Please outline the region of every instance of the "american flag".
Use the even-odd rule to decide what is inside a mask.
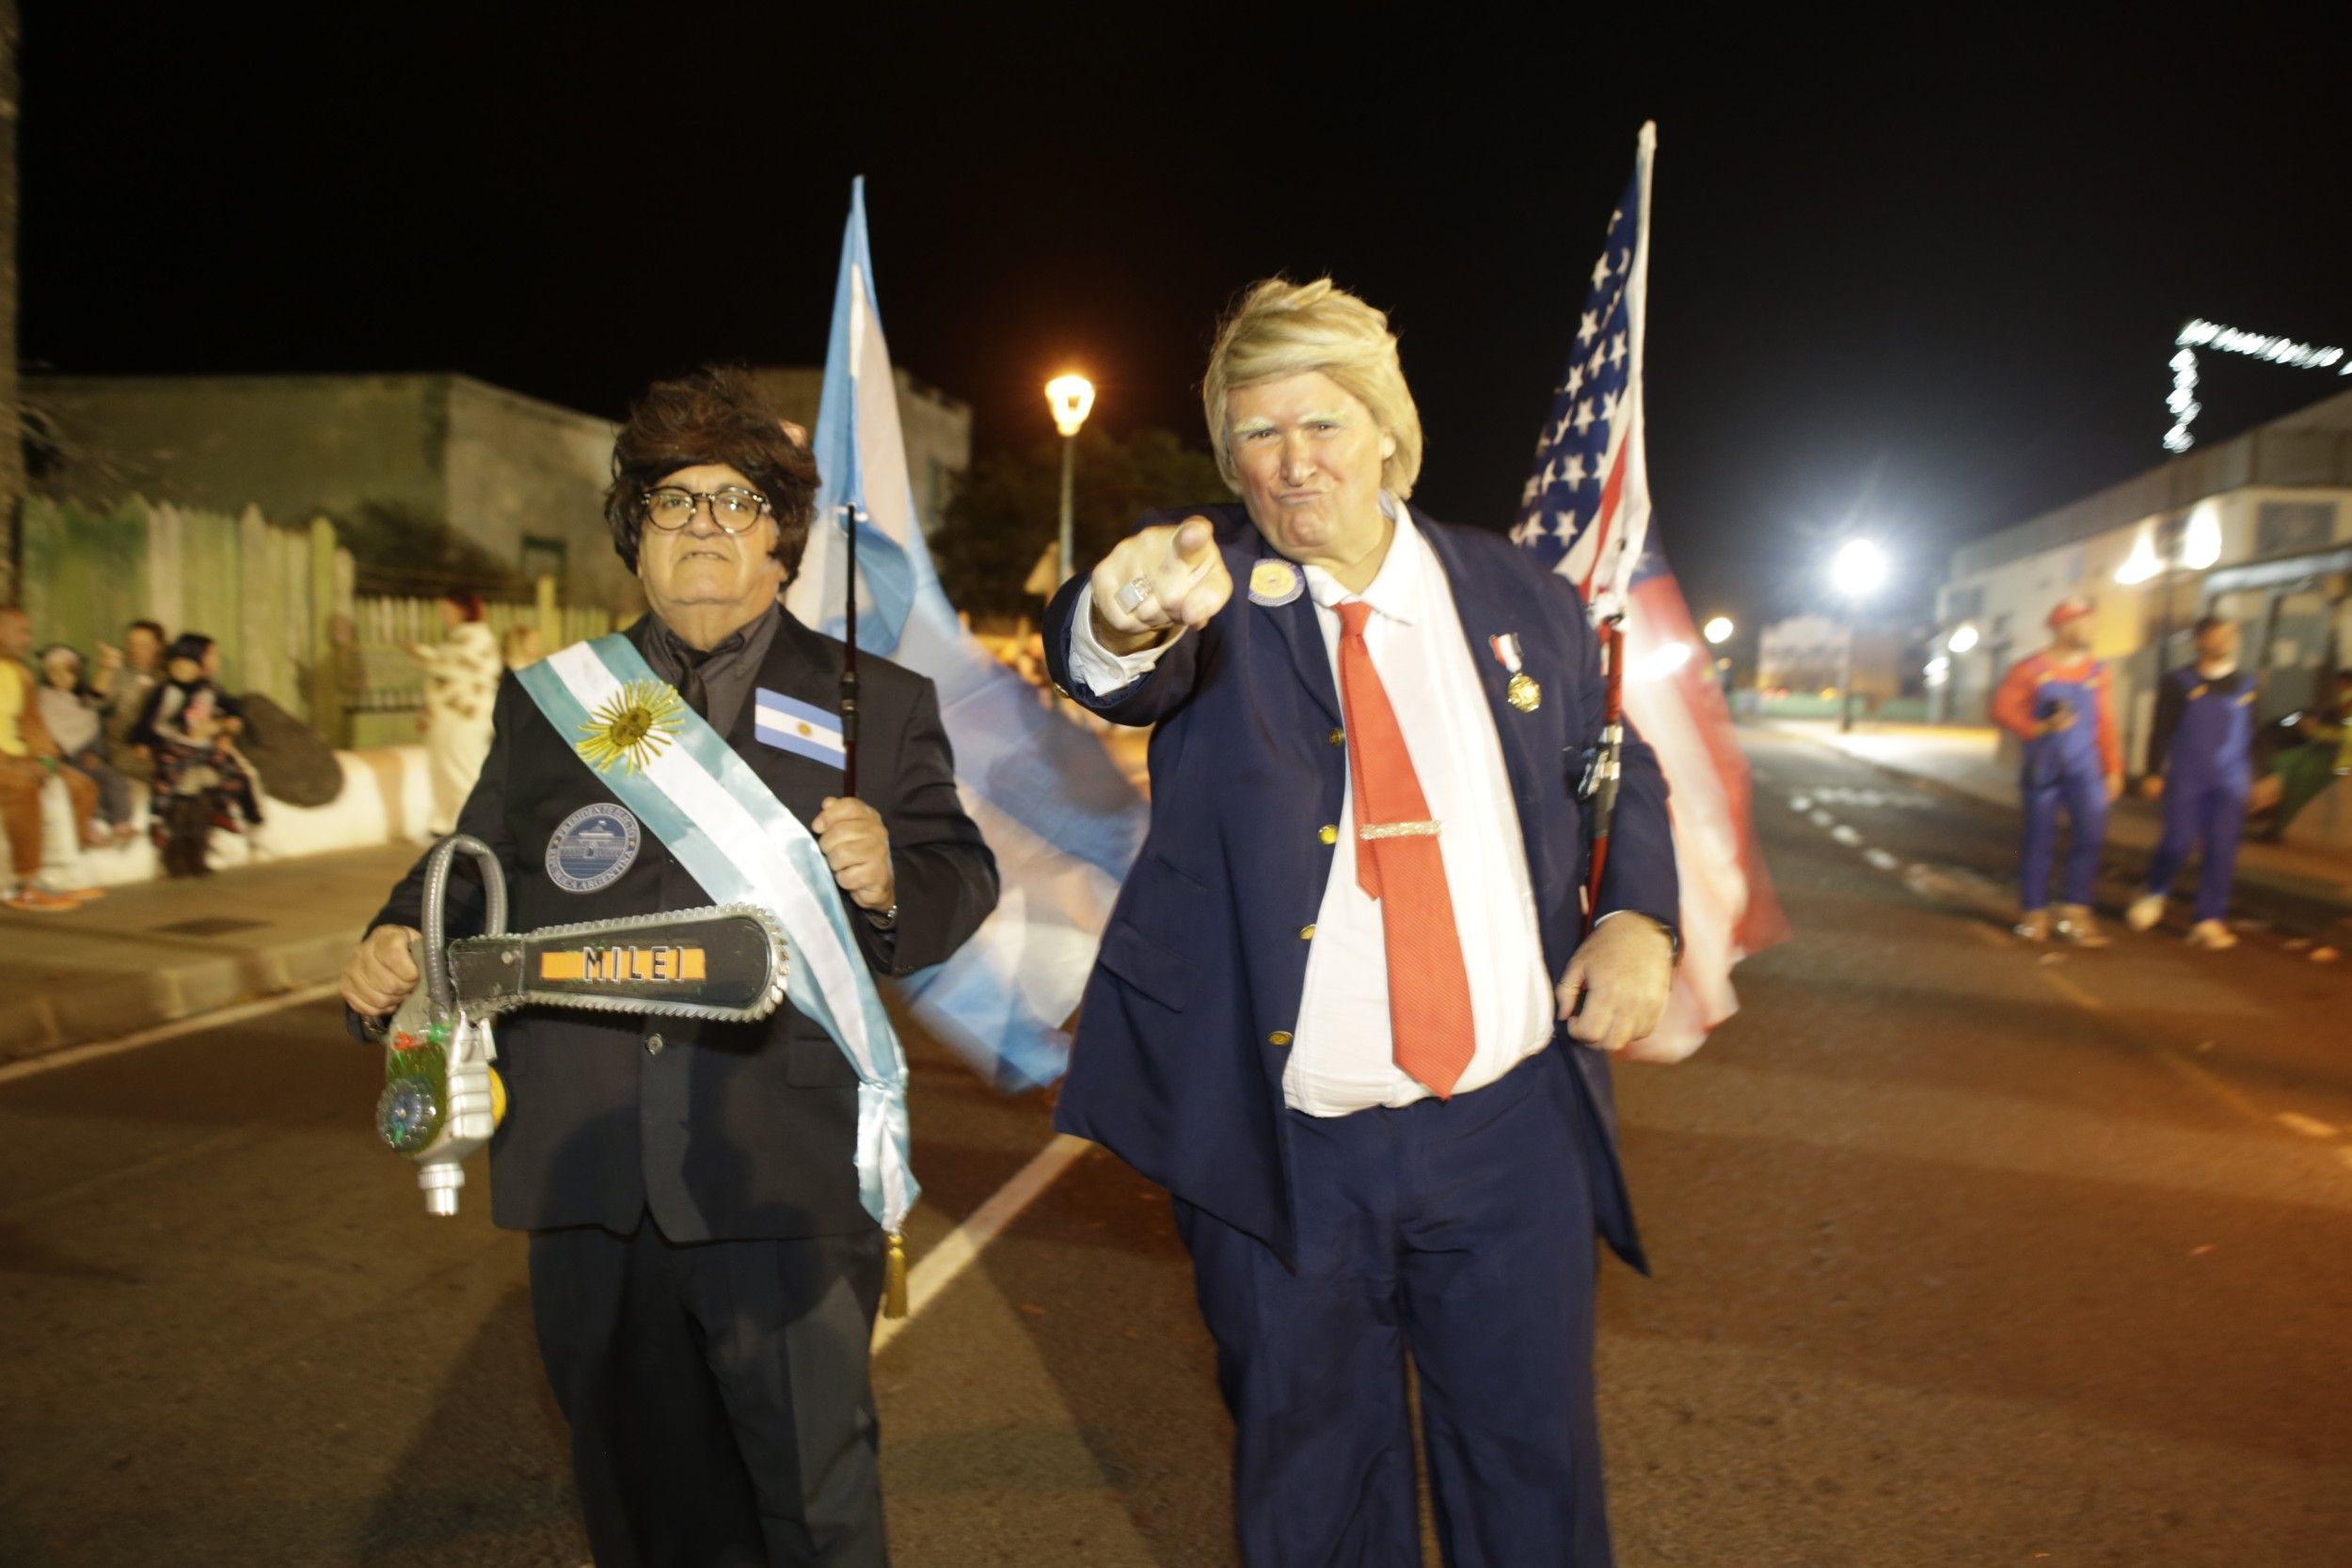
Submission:
[[[1622,615],[1620,649],[1626,719],[1656,755],[1668,784],[1681,897],[1683,954],[1664,1019],[1652,1037],[1628,1049],[1632,1059],[1675,1060],[1686,1056],[1738,1008],[1730,973],[1740,959],[1786,939],[1788,931],[1753,832],[1748,774],[1708,651],[1695,630],[1675,578],[1652,546],[1642,398],[1654,125],[1644,125],[1632,178],[1612,221],[1550,416],[1541,432],[1514,540],[1576,584],[1594,621]]]
[[[1648,252],[1647,214],[1655,130],[1645,123],[1640,137],[1635,170],[1611,221],[1550,413],[1538,436],[1533,470],[1523,493],[1515,540],[1577,585],[1597,621],[1619,612],[1644,548],[1650,516],[1642,412],[1642,371]]]

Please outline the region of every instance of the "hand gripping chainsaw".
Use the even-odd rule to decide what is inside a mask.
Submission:
[[[740,904],[507,933],[504,872],[488,846],[467,834],[443,838],[428,855],[420,940],[412,946],[423,979],[388,1022],[371,1028],[385,1046],[386,1083],[376,1108],[376,1128],[387,1146],[416,1162],[428,1213],[455,1214],[465,1159],[486,1143],[505,1111],[505,1091],[494,1066],[493,1018],[520,1007],[544,1005],[669,1017],[749,1022],[771,1016],[786,994],[787,956],[780,930],[767,911]],[[452,861],[461,849],[476,860],[487,896],[484,936],[447,942],[445,904]]]

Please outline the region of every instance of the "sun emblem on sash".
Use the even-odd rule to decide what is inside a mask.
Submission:
[[[682,723],[683,703],[674,688],[656,679],[628,682],[617,694],[599,706],[581,729],[585,737],[575,746],[578,752],[598,773],[607,771],[616,763],[624,763],[629,774],[640,772],[672,742]]]

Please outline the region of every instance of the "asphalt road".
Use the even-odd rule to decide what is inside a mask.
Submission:
[[[1619,1556],[1626,1564],[2352,1564],[2352,975],[2288,945],[2314,931],[2308,909],[2222,956],[2152,935],[2097,953],[2036,953],[2005,936],[2006,816],[1907,786],[1804,742],[1752,736],[1759,822],[1799,938],[1741,970],[1744,1012],[1688,1065],[1620,1073],[1627,1155],[1657,1277],[1605,1269],[1599,1353]],[[321,1002],[0,1085],[0,1564],[58,1568],[122,1564],[578,1564],[584,1560],[554,1414],[532,1349],[519,1242],[487,1227],[479,1185],[457,1220],[427,1220],[402,1164],[374,1147],[367,1119],[379,1069]],[[1083,1154],[880,1352],[889,1518],[906,1564],[1228,1564],[1224,1426],[1165,1199],[1099,1150]],[[1000,1100],[931,1051],[918,1048],[914,1130],[927,1198],[913,1233],[918,1265],[1050,1142],[1041,1104]]]

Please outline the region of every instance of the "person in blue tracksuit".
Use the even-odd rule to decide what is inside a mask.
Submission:
[[[2250,676],[2237,668],[2238,630],[2233,622],[2208,614],[2195,626],[2197,662],[2169,674],[2160,687],[2143,790],[2163,802],[2163,833],[2144,891],[2128,909],[2127,924],[2143,932],[2160,921],[2171,885],[2192,850],[2202,848],[2189,942],[2217,951],[2236,944],[2225,919],[2251,779],[2250,752],[2256,688]]]
[[[2042,942],[2055,935],[2083,947],[2106,944],[2090,907],[2105,837],[2107,806],[2122,792],[2122,763],[2106,665],[2090,656],[2095,610],[2090,599],[2074,595],[2054,608],[2048,619],[2053,642],[2013,665],[1994,694],[1992,716],[2022,742],[2021,796],[2025,813],[2018,937]],[[2071,841],[2055,924],[2047,901],[2060,809],[2070,821]]]

